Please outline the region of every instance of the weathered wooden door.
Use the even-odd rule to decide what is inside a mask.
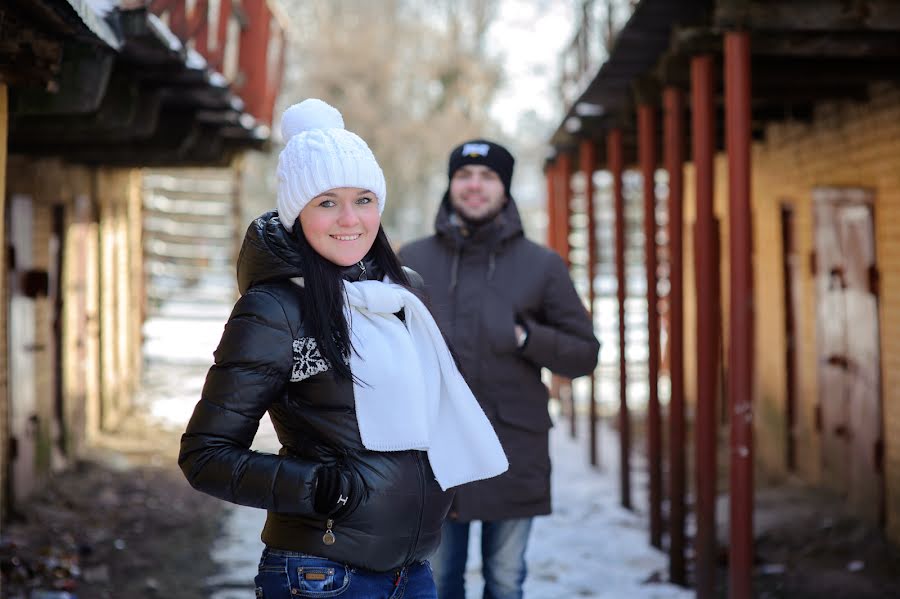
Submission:
[[[32,245],[33,207],[31,197],[17,194],[11,197],[9,207],[7,237],[12,250],[11,270],[8,278],[10,295],[8,321],[9,375],[9,415],[11,442],[10,463],[13,504],[18,504],[33,490],[36,483],[36,466],[39,419],[36,392],[36,367],[35,352],[39,349],[37,345],[35,311],[35,301],[25,293],[25,275],[32,266]]]
[[[819,188],[814,190],[816,267],[818,380],[824,481],[846,495],[851,508],[860,516],[876,520],[881,518],[883,502],[881,463],[882,443],[882,424],[878,304],[872,199],[871,193],[862,189]]]

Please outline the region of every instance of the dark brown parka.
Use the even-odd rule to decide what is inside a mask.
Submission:
[[[458,355],[464,376],[497,432],[511,465],[504,475],[458,487],[452,510],[460,521],[530,517],[551,513],[548,435],[552,423],[548,413],[548,390],[541,380],[541,368],[572,378],[591,373],[596,365],[599,348],[588,313],[575,290],[564,262],[558,254],[525,238],[516,204],[511,198],[494,221],[473,229],[455,215],[446,196],[435,219],[436,234],[409,244],[400,251],[402,262],[422,274],[437,320]],[[514,329],[517,322],[528,328],[526,345],[519,349]]]

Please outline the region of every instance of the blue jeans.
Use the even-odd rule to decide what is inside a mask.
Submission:
[[[302,553],[267,548],[263,550],[255,582],[257,599],[338,598],[347,599],[437,599],[431,568],[427,561],[391,572],[374,572],[322,558]]]
[[[483,577],[485,582],[483,599],[522,599],[523,587],[527,572],[525,555],[533,518],[522,518],[482,522],[481,544]],[[456,522],[449,518],[443,523],[441,544],[431,560],[439,599],[465,599],[465,574],[469,537],[470,522]]]

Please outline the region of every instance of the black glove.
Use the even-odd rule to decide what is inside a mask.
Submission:
[[[352,471],[338,466],[323,466],[319,468],[313,506],[316,512],[329,516],[340,516],[350,505],[358,503]]]

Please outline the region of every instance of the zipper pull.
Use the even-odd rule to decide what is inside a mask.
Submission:
[[[326,523],[326,530],[322,538],[323,543],[328,546],[335,544],[336,538],[332,530],[333,525],[335,520],[329,518]]]
[[[358,280],[360,281],[364,281],[368,280],[367,271],[367,270],[362,260],[358,262],[359,269],[360,268],[361,269],[361,273]]]

